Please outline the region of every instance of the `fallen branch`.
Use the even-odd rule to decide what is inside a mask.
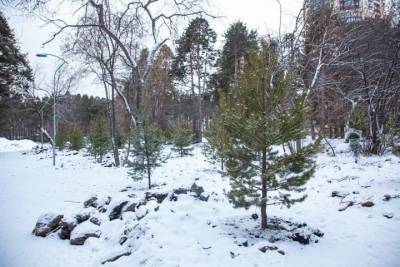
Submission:
[[[109,259],[102,261],[101,264],[105,265],[104,264],[109,262],[113,262],[124,256],[129,256],[132,254],[130,253],[132,252],[128,251],[126,252],[125,252],[121,254],[119,254]]]

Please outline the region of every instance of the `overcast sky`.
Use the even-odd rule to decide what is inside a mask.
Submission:
[[[212,21],[211,25],[217,31],[219,40],[222,41],[222,35],[229,25],[235,21],[240,20],[246,23],[249,28],[257,30],[261,36],[268,34],[277,35],[279,27],[279,6],[276,0],[208,0],[210,5],[210,11],[214,14],[222,17]],[[44,24],[41,20],[34,16],[26,16],[14,10],[6,10],[5,14],[10,24],[13,29],[17,40],[23,52],[28,53],[28,58],[33,68],[39,68],[41,73],[38,78],[38,83],[42,83],[47,85],[51,84],[52,75],[56,64],[51,58],[38,58],[34,55],[41,52],[60,54],[59,46],[60,42],[54,42],[42,48],[42,43],[50,37],[53,29],[49,26]],[[282,32],[289,31],[293,28],[294,19],[301,7],[303,0],[281,0],[283,12],[282,13]],[[101,96],[104,95],[103,87],[93,81],[93,77],[89,77],[80,82],[79,89],[74,92],[84,93]]]

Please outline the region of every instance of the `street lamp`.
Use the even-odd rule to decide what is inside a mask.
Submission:
[[[40,57],[46,57],[51,56],[56,58],[62,61],[61,63],[56,70],[53,77],[53,144],[52,148],[53,152],[53,166],[55,166],[55,156],[56,158],[55,151],[56,129],[56,97],[57,87],[59,79],[56,79],[57,74],[60,70],[64,64],[68,64],[68,62],[62,58],[56,55],[48,53],[40,53],[35,56]]]

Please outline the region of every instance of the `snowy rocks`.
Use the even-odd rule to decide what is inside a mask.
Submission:
[[[261,252],[266,253],[266,251],[271,250],[271,251],[278,250],[278,247],[274,246],[263,246],[259,248],[258,248]]]
[[[95,196],[92,197],[84,202],[84,207],[86,208],[90,207],[97,208],[98,206],[98,198]]]
[[[32,232],[33,235],[44,237],[58,228],[61,220],[62,220],[63,216],[64,215],[56,215],[52,213],[47,213],[40,216]]]
[[[132,203],[128,205],[124,211],[125,212],[135,212],[136,210],[137,203],[136,205],[136,203]]]
[[[92,223],[88,221],[82,223],[75,227],[71,234],[70,239],[70,244],[73,245],[83,245],[88,238],[90,237],[99,238],[101,233],[98,227]]]
[[[70,238],[71,233],[76,226],[77,225],[75,221],[70,221],[64,218],[60,223],[60,230],[59,235],[60,239],[64,240]]]
[[[156,199],[159,204],[163,202],[164,200],[168,195],[168,193],[156,193],[146,192],[145,200],[148,201],[154,199]]]
[[[91,217],[89,221],[94,224],[100,226],[101,224],[101,223],[100,219],[96,217]]]
[[[76,222],[79,224],[83,222],[88,220],[90,218],[91,214],[88,212],[84,212],[86,213],[83,213],[75,215]]]
[[[201,186],[199,186],[195,183],[193,183],[191,187],[190,191],[196,194],[198,198],[199,196],[200,198],[200,195],[204,192],[204,188]]]
[[[122,209],[123,211],[124,206],[128,204],[128,201],[124,201],[120,203],[115,206],[114,207],[109,215],[109,219],[112,220],[117,219],[121,217]]]
[[[300,233],[296,232],[298,233],[295,233],[291,236],[289,237],[294,241],[296,241],[300,243],[300,244],[307,245],[310,243],[310,235],[308,234]]]

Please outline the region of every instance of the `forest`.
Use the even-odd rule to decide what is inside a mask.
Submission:
[[[285,239],[316,247],[322,243],[321,255],[333,250],[341,257],[327,266],[396,266],[399,261],[400,243],[382,236],[371,242],[387,249],[375,257],[367,257],[358,262],[352,257],[372,254],[370,246],[361,244],[368,231],[396,231],[398,237],[400,182],[398,174],[400,150],[400,2],[396,0],[356,1],[303,1],[289,31],[282,28],[282,3],[278,0],[265,2],[281,7],[278,32],[266,32],[254,29],[238,18],[220,33],[213,26],[219,15],[202,0],[136,0],[132,1],[88,0],[70,1],[0,0],[0,68],[0,138],[3,183],[5,203],[14,197],[12,189],[28,182],[11,177],[27,175],[17,166],[29,160],[30,178],[41,177],[38,173],[50,171],[38,183],[47,188],[57,188],[50,176],[60,177],[63,187],[48,210],[69,204],[83,203],[84,209],[63,206],[64,214],[46,213],[38,218],[33,236],[69,239],[72,245],[85,245],[100,255],[93,263],[87,250],[72,254],[88,261],[74,266],[98,266],[102,264],[117,266],[193,266],[199,256],[199,266],[259,266],[263,261],[257,253],[276,253],[265,261],[278,266],[293,266],[301,253]],[[42,45],[60,43],[60,55],[37,53],[40,58],[55,57],[59,64],[50,83],[42,83],[40,69],[31,65],[8,21],[6,10],[15,9],[40,16],[41,21],[55,29]],[[327,228],[325,221],[346,213],[342,228],[359,233],[360,239],[351,240],[351,234],[343,234],[339,241],[354,254],[342,251],[329,236],[338,231],[333,222]],[[0,246],[5,266],[36,266],[34,257],[25,261],[11,260],[14,252]],[[92,84],[99,95],[85,94],[80,81],[94,77]],[[315,266],[326,265],[328,257],[318,257],[316,250],[304,253],[319,258]],[[56,13],[63,7],[73,11],[69,20]],[[368,220],[366,230],[350,224],[355,220]],[[202,213],[206,224],[190,231],[185,228],[202,220]],[[37,217],[47,211],[31,214],[29,228]],[[188,218],[183,215],[191,209],[198,217]],[[319,222],[317,213],[329,207]],[[47,266],[56,266],[62,258],[57,258]],[[31,143],[28,151],[15,149]],[[85,189],[73,195],[75,185]],[[363,248],[358,251],[352,246],[358,242]],[[231,247],[225,259],[223,247]],[[254,251],[242,251],[248,247],[257,247]],[[32,200],[41,198],[32,193]],[[0,223],[0,232],[7,227]],[[286,262],[277,256],[289,257]],[[219,243],[218,234],[225,237]],[[105,176],[118,178],[109,181]],[[303,258],[299,265],[307,265]],[[176,258],[167,253],[178,254]]]

